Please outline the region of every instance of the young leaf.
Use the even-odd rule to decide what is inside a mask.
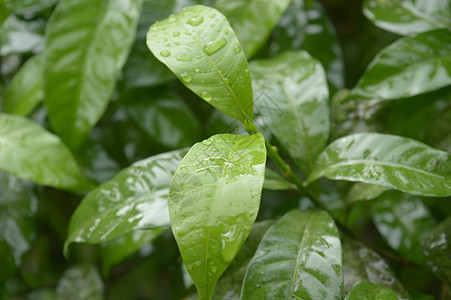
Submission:
[[[287,52],[273,59],[250,62],[250,68],[253,80],[253,87],[256,95],[265,94],[265,98],[259,97],[255,102],[256,109],[264,112],[266,107],[273,105],[277,108],[266,116],[270,129],[277,138],[285,147],[301,169],[308,174],[311,170],[316,157],[326,145],[329,133],[328,89],[324,70],[320,63],[304,51]]]
[[[97,244],[108,241],[123,235],[131,231],[165,226],[169,225],[167,202],[170,181],[186,149],[182,149],[157,155],[137,162],[120,172],[111,180],[96,188],[84,198],[72,216],[69,226],[68,235],[65,245],[65,253],[67,254],[69,244],[73,242]]]
[[[249,265],[243,284],[241,299],[341,299],[343,280],[341,252],[341,245],[337,229],[330,215],[323,211],[304,211],[292,210],[286,214],[272,227],[266,233]]]
[[[23,179],[30,180],[41,185],[45,185],[68,190],[89,190],[93,186],[84,177],[71,153],[58,137],[50,133],[30,120],[18,116],[0,113],[0,168]]]
[[[114,88],[118,73],[125,61],[134,38],[142,0],[100,0],[80,1],[62,0],[53,12],[46,29],[45,72],[44,81],[45,103],[52,126],[65,142],[73,148],[78,147],[88,134],[90,130],[104,112]]]
[[[200,143],[195,144],[181,162],[171,182],[169,200],[169,210],[172,228],[173,232],[186,267],[197,288],[200,299],[210,299],[217,281],[220,276],[236,255],[247,237],[257,216],[264,177],[266,154],[264,138],[261,134],[246,136],[227,134],[221,134],[212,137]]]
[[[437,276],[439,278],[449,285],[451,284],[451,261],[449,255],[451,252],[451,217],[448,218],[437,226],[437,227],[430,231],[424,240],[423,247],[427,263],[431,269]]]
[[[401,284],[397,279],[394,272],[386,262],[376,253],[362,245],[350,239],[343,239],[343,260],[344,282],[344,288],[343,295],[347,295],[351,290],[355,286],[362,282],[369,281],[381,285],[387,286],[396,292],[400,299],[411,299]]]
[[[409,194],[427,196],[451,196],[451,154],[431,148],[424,144],[417,141],[397,136],[373,133],[361,133],[347,136],[337,140],[327,146],[317,159],[313,170],[308,179],[308,184],[323,176],[335,180],[343,180],[363,182],[400,190]]]
[[[198,5],[185,8],[182,12],[151,26],[147,36],[147,44],[151,52],[170,69],[181,81],[185,85],[200,97],[229,116],[241,122],[253,119],[253,100],[251,82],[247,62],[236,37],[226,18],[219,12],[213,8]]]
[[[248,58],[252,57],[255,52],[265,43],[269,36],[271,31],[278,22],[290,3],[290,0],[267,1],[268,0],[219,0],[215,2],[215,7],[227,17],[237,34],[238,39],[243,46],[244,52]]]
[[[361,299],[368,300],[398,300],[398,296],[391,289],[387,287],[382,285],[378,285],[371,282],[362,282],[352,289],[350,293],[346,296],[345,300],[363,300]]]
[[[422,251],[421,243],[425,235],[437,224],[427,208],[418,197],[411,196],[398,191],[387,191],[378,198],[374,200],[372,207],[372,214],[374,223],[379,232],[388,244],[406,258],[420,265],[426,265]]]
[[[40,54],[34,56],[28,60],[14,77],[8,86],[5,94],[3,106],[3,112],[25,116],[32,112],[35,107],[42,101],[44,96],[42,74],[42,55]]]
[[[407,97],[434,90],[451,84],[451,31],[445,29],[423,33],[416,36],[403,38],[399,40],[382,50],[373,60],[357,84],[351,92],[355,95],[372,98],[378,97],[382,99],[395,99],[403,97]]]
[[[402,35],[408,35],[414,33],[419,33],[436,29],[447,28],[451,28],[451,11],[448,1],[438,0],[387,0],[383,1],[375,0],[365,0],[363,8],[363,13],[377,26],[383,29]]]

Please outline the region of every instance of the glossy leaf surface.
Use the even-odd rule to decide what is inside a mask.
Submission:
[[[42,74],[42,55],[36,55],[29,59],[15,76],[7,88],[5,96],[2,110],[8,113],[25,116],[29,114],[43,99],[44,96]]]
[[[197,5],[186,8],[180,13],[151,26],[147,36],[147,44],[151,52],[171,70],[181,81],[185,85],[200,97],[229,116],[241,122],[253,119],[253,101],[251,81],[247,62],[240,45],[226,18],[218,11],[212,8]]]
[[[428,233],[424,240],[423,246],[424,248],[424,253],[427,263],[433,272],[443,281],[449,285],[451,284],[451,261],[449,255],[451,252],[451,217],[449,217],[435,228]]]
[[[60,1],[58,0],[14,0],[14,13],[21,14],[28,14],[40,11],[41,10],[52,6],[58,2]]]
[[[139,15],[142,0],[102,0],[80,1],[62,0],[53,13],[46,30],[46,43],[45,56],[46,66],[44,79],[45,103],[52,126],[65,142],[73,148],[78,147],[88,134],[90,130],[104,112],[114,88],[118,73],[124,63],[135,36],[136,25]]]
[[[186,150],[182,149],[157,155],[137,162],[123,170],[112,179],[95,189],[84,198],[72,216],[70,221],[68,237],[65,246],[66,253],[71,242],[88,243],[99,243],[106,242],[132,231],[169,225],[169,219],[167,201],[170,181]]]
[[[425,264],[422,252],[421,242],[427,233],[436,226],[436,222],[429,211],[419,198],[397,191],[387,191],[374,201],[372,208],[372,214],[374,223],[379,232],[388,244],[406,258],[411,260],[421,265]]]
[[[395,274],[388,264],[375,252],[352,240],[348,239],[343,239],[343,259],[344,281],[344,288],[343,295],[347,295],[351,290],[355,286],[362,282],[369,281],[381,285],[387,286],[397,293],[400,299],[410,299],[410,297],[396,277]]]
[[[333,142],[321,153],[316,162],[313,172],[308,179],[309,183],[323,176],[331,179],[363,182],[400,190],[410,194],[428,196],[451,196],[451,157],[449,153],[434,149],[417,141],[397,136],[372,133],[362,133],[344,137]]]
[[[352,91],[353,94],[371,98],[394,99],[412,96],[437,89],[451,84],[451,31],[444,29],[419,34],[417,36],[402,38],[384,49],[374,58],[357,84]]]
[[[71,153],[58,137],[52,134],[32,121],[25,118],[4,113],[0,113],[0,169],[15,175],[23,179],[30,180],[38,184],[50,186],[63,189],[74,190],[88,190],[93,187],[84,177]]]
[[[217,280],[239,251],[250,231],[257,215],[260,203],[261,190],[263,185],[266,157],[266,150],[263,136],[259,134],[248,136],[221,134],[212,137],[200,143],[195,144],[181,162],[171,182],[169,200],[169,210],[172,228],[173,232],[186,267],[197,288],[200,299],[210,299]]]
[[[435,29],[446,28],[451,28],[451,9],[449,1],[445,0],[390,0],[386,1],[372,0],[366,0],[364,3],[363,12],[375,25],[383,29],[402,35],[407,35],[415,33],[419,33]]]
[[[269,124],[269,128],[277,138],[284,146],[295,160],[298,165],[304,172],[309,173],[316,157],[326,144],[329,133],[328,89],[324,70],[320,63],[311,57],[307,52],[301,51],[283,53],[278,57],[268,60],[254,61],[250,63],[254,91],[256,95],[265,94],[265,98],[261,97],[256,100],[254,105],[261,111],[267,111],[265,119]],[[269,106],[275,107],[271,112],[265,108]]]
[[[103,299],[103,295],[104,285],[98,272],[93,265],[75,265],[66,270],[58,283],[56,290],[56,300],[74,299],[75,294],[77,299],[99,300]]]
[[[286,51],[303,49],[307,51],[314,57],[320,61],[326,70],[328,80],[332,87],[338,90],[344,87],[344,67],[343,56],[335,30],[331,20],[325,8],[318,1],[293,0],[288,8],[271,34],[270,51],[271,55],[277,55]]]
[[[249,265],[243,285],[241,299],[341,299],[341,294],[343,283],[341,245],[337,229],[330,215],[323,211],[304,211],[292,210],[286,214],[272,227],[266,233]]]
[[[360,182],[356,182],[358,183],[353,184],[348,193],[346,197],[347,201],[353,201],[370,200],[374,199],[378,197],[388,189],[377,185],[369,184]]]
[[[389,288],[384,286],[375,284],[371,282],[362,282],[351,290],[351,292],[346,296],[345,300],[399,300],[398,296]]]
[[[271,31],[278,22],[284,12],[290,4],[289,0],[270,1],[266,0],[219,0],[215,2],[215,7],[225,15],[231,24],[237,34],[238,39],[242,45],[245,54],[249,59],[265,43],[269,36]]]

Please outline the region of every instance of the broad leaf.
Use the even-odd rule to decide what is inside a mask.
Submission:
[[[200,97],[229,116],[243,123],[247,120],[252,121],[253,115],[253,101],[251,81],[245,56],[241,50],[241,46],[227,20],[221,13],[214,9],[199,5],[195,5],[184,9],[181,13],[157,23],[150,27],[147,37],[147,44],[152,53],[161,61],[190,89]]]
[[[139,15],[142,0],[102,0],[80,1],[62,0],[58,5],[53,13],[46,30],[45,69],[44,83],[45,97],[45,103],[52,126],[67,144],[74,148],[79,147],[81,142],[85,139],[90,130],[104,112],[114,88],[118,72],[124,63],[134,39],[136,26]]]
[[[168,92],[159,93],[155,92],[150,97],[147,93],[145,98],[139,99],[129,103],[126,106],[128,113],[136,123],[139,126],[157,142],[162,145],[173,149],[190,146],[195,142],[200,140],[200,124],[188,106],[176,94]]]
[[[31,14],[52,6],[56,4],[60,0],[14,0],[14,10],[13,8],[14,13],[21,14]]]
[[[215,7],[223,13],[227,17],[237,34],[238,39],[242,45],[244,52],[248,58],[252,57],[255,52],[261,48],[268,38],[272,30],[290,4],[290,0],[266,1],[268,0],[219,0],[215,2]]]
[[[399,40],[382,50],[373,60],[357,84],[352,91],[353,94],[371,98],[394,99],[412,96],[437,89],[451,84],[451,31],[443,29],[423,33],[416,36],[403,38]]]
[[[38,184],[50,186],[63,189],[74,190],[87,190],[93,187],[84,177],[71,153],[58,137],[50,133],[43,128],[31,121],[22,117],[0,113],[0,168],[23,179],[30,180]]]
[[[95,189],[84,198],[72,216],[65,245],[65,253],[67,254],[69,244],[73,242],[93,244],[107,242],[131,231],[165,226],[169,225],[167,202],[170,181],[183,155],[187,151],[183,149],[157,155],[137,162],[117,174],[114,178]]]
[[[276,172],[268,168],[266,168],[265,175],[265,179],[263,187],[264,189],[273,190],[289,190],[296,189],[295,185],[288,181]]]
[[[451,285],[451,261],[449,255],[451,252],[451,217],[448,218],[437,226],[437,227],[430,231],[424,240],[423,246],[424,248],[424,253],[427,263],[433,272],[442,280],[449,285]]]
[[[355,286],[362,282],[369,281],[381,285],[387,286],[396,292],[400,299],[410,299],[408,294],[395,276],[395,274],[388,264],[376,253],[362,245],[350,239],[343,239],[343,259],[344,281],[344,287],[343,296],[347,295],[351,290]]]
[[[380,196],[372,205],[372,213],[374,223],[379,232],[388,244],[395,250],[399,252],[402,256],[415,262],[420,265],[424,265],[425,263],[422,251],[421,243],[426,234],[437,224],[431,214],[419,198],[402,193],[398,191],[387,191]]]
[[[35,107],[42,101],[44,96],[42,74],[42,55],[35,55],[26,62],[12,80],[6,90],[3,105],[3,111],[9,113],[25,116],[32,112]]]
[[[451,152],[451,131],[448,124],[451,124],[451,104],[449,104],[443,112],[437,116],[433,122],[429,126],[426,132],[425,136],[425,140],[428,144],[432,145],[438,149],[445,150],[443,151]]]
[[[450,5],[448,0],[387,0],[383,1],[377,0],[366,0],[364,3],[363,12],[375,25],[383,29],[402,35],[408,35],[414,33],[419,33],[435,29],[446,28],[451,28],[451,14]]]
[[[75,265],[66,270],[63,274],[56,289],[57,294],[55,300],[76,299],[103,300],[103,295],[104,285],[98,272],[93,265]]]
[[[318,1],[293,0],[288,8],[271,34],[270,51],[271,55],[276,55],[284,52],[288,50],[297,50],[302,49],[307,51],[314,57],[320,61],[325,68],[330,86],[337,90],[343,88],[344,84],[344,67],[343,56],[335,30],[326,10]]]
[[[30,249],[36,233],[35,221],[38,205],[38,201],[34,194],[30,183],[19,179],[0,170],[0,253],[3,253],[0,257],[1,272],[0,273],[0,287],[4,282],[14,271],[21,264],[23,255]]]
[[[328,90],[325,73],[321,64],[304,51],[298,51],[284,53],[278,57],[268,60],[252,61],[250,66],[253,82],[253,87],[256,94],[266,94],[265,101],[255,101],[255,106],[261,111],[265,111],[265,107],[272,105],[276,107],[273,111],[268,113],[265,117],[272,132],[288,151],[302,170],[308,174],[311,170],[315,159],[327,143],[329,132]]]
[[[351,202],[353,201],[370,200],[374,199],[378,197],[388,189],[377,185],[369,184],[360,182],[356,182],[358,183],[353,184],[348,193],[346,197],[347,201]]]
[[[346,296],[345,300],[397,300],[399,299],[395,292],[394,292],[389,288],[385,286],[375,284],[371,282],[362,282],[352,289],[350,293]]]
[[[323,211],[304,211],[292,210],[286,214],[272,227],[266,233],[249,265],[243,285],[241,299],[341,299],[343,280],[341,250],[341,245],[337,229],[330,215]]]
[[[308,184],[323,176],[335,180],[341,180],[356,181],[374,184],[389,188],[397,189],[410,194],[428,196],[451,196],[451,154],[431,148],[424,144],[417,141],[397,136],[372,133],[362,133],[344,137],[335,141],[326,148],[317,159],[313,170],[308,179]]]
[[[12,8],[12,0],[0,0],[0,27],[6,19],[7,19],[11,12]],[[0,29],[0,38],[1,36],[1,27]]]
[[[245,136],[226,134],[220,134],[212,137],[200,143],[195,144],[181,162],[171,182],[169,200],[169,210],[172,228],[173,232],[186,267],[197,288],[200,299],[210,299],[217,280],[239,251],[251,229],[258,212],[265,171],[266,153],[264,138],[261,134]]]

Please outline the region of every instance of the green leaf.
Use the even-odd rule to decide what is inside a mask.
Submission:
[[[370,184],[359,182],[355,183],[355,185],[354,183],[348,192],[346,198],[348,202],[366,200],[370,200],[374,199],[378,197],[388,189],[377,185]]]
[[[45,27],[45,23],[41,20],[25,21],[21,20],[12,14],[2,25],[0,35],[0,45],[1,43],[0,55],[4,56],[12,54],[22,54],[31,52],[34,53],[39,53],[43,51],[45,38],[43,34]]]
[[[30,249],[36,233],[35,218],[38,207],[38,202],[32,189],[33,187],[29,182],[21,180],[14,176],[0,171],[0,253],[3,253],[0,257],[1,272],[0,273],[0,288],[4,282],[14,271],[17,267],[21,265],[23,255]]]
[[[169,200],[169,210],[172,228],[173,232],[186,267],[197,288],[200,299],[210,299],[217,280],[239,251],[251,229],[258,212],[265,171],[266,153],[264,138],[261,134],[245,136],[226,134],[212,136],[200,143],[195,144],[181,162],[171,182]]]
[[[326,71],[330,86],[337,90],[344,88],[344,67],[343,56],[335,30],[331,20],[325,8],[318,2],[299,0],[293,0],[288,8],[271,34],[270,51],[271,55],[276,55],[291,50],[297,50],[302,49],[307,51],[322,63]]]
[[[188,106],[176,94],[168,92],[159,93],[157,92],[150,97],[146,94],[145,98],[132,102],[128,103],[126,107],[129,114],[136,123],[151,137],[160,144],[173,149],[189,146],[200,139],[200,124]]]
[[[352,289],[351,291],[345,299],[346,300],[398,300],[398,296],[391,289],[387,287],[382,285],[378,285],[371,282],[362,282]]]
[[[35,55],[26,62],[12,80],[6,90],[3,105],[3,112],[25,116],[32,112],[37,105],[42,101],[44,96],[42,74],[42,55]]]
[[[397,293],[399,299],[410,299],[408,294],[395,276],[395,274],[388,264],[375,252],[352,240],[348,239],[343,239],[343,260],[344,282],[344,286],[343,295],[347,295],[351,290],[355,286],[362,282],[369,281],[381,285],[387,286]]]
[[[113,91],[118,73],[124,63],[132,44],[142,0],[102,0],[80,1],[62,0],[53,12],[46,31],[45,68],[44,84],[45,96],[45,103],[52,126],[65,142],[73,148],[77,148],[86,137],[91,129],[103,113],[107,105]]]
[[[67,254],[69,244],[73,242],[95,244],[109,241],[132,231],[165,226],[169,225],[167,202],[170,181],[186,149],[182,149],[153,156],[147,159],[139,161],[119,173],[111,180],[96,188],[84,198],[72,216],[69,226],[68,235],[65,245],[65,253]]]
[[[315,159],[327,143],[329,131],[328,89],[324,70],[319,62],[311,57],[307,52],[301,51],[283,53],[278,57],[267,60],[254,61],[249,64],[253,80],[253,87],[256,95],[265,95],[266,97],[261,96],[255,100],[256,109],[261,112],[268,111],[265,116],[271,131],[284,146],[302,170],[308,174],[310,172]],[[272,112],[268,110],[268,106],[275,106]]]
[[[341,245],[337,229],[330,215],[323,211],[304,211],[292,210],[286,214],[272,227],[266,233],[249,265],[243,285],[241,299],[341,299],[343,280],[341,252]]]
[[[264,189],[273,190],[291,190],[296,189],[296,186],[287,180],[276,172],[268,168],[266,168],[265,175],[265,179],[263,187]]]
[[[52,6],[59,2],[59,0],[14,0],[14,10],[13,8],[14,13],[19,14],[31,14]]]
[[[268,1],[266,0],[217,0],[214,6],[227,17],[236,33],[239,40],[243,47],[244,52],[248,58],[252,57],[255,52],[264,45],[271,32],[289,5],[291,0]]]
[[[218,10],[199,5],[185,8],[182,12],[163,21],[156,23],[150,27],[147,37],[147,44],[151,52],[171,70],[181,81],[185,85],[200,97],[229,116],[243,123],[247,120],[251,121],[253,117],[253,101],[251,81],[247,62],[236,37],[226,18]]]
[[[400,190],[409,194],[427,196],[451,196],[451,154],[431,148],[424,144],[417,141],[397,136],[373,133],[362,133],[347,136],[333,142],[319,155],[314,168],[308,179],[308,184],[323,176],[335,180],[343,180],[363,182]]]
[[[104,285],[100,276],[95,267],[90,265],[75,265],[66,270],[58,283],[56,290],[57,293],[56,300],[65,300],[69,299],[78,300],[103,300],[103,295]]]
[[[372,207],[372,214],[374,223],[380,234],[390,246],[404,257],[420,265],[425,265],[424,257],[422,253],[421,243],[426,234],[437,224],[427,208],[418,197],[411,196],[398,191],[387,191],[374,201]]]
[[[3,22],[7,19],[11,12],[12,8],[12,0],[0,0],[0,26],[2,26]],[[0,38],[2,34],[1,29],[0,27],[0,29]]]
[[[387,0],[383,1],[377,0],[365,0],[363,8],[363,13],[377,26],[383,29],[402,35],[408,35],[414,33],[419,33],[435,29],[446,28],[451,28],[451,12],[448,0]]]
[[[106,243],[101,244],[101,250],[102,272],[105,276],[108,274],[110,269],[115,265],[119,263],[143,247],[162,234],[167,228],[163,227],[156,228],[150,229],[132,231],[124,235],[117,238]]]
[[[443,281],[449,285],[451,285],[451,261],[449,255],[451,252],[451,217],[449,217],[428,233],[424,240],[423,245],[424,253],[427,263],[433,272]]]
[[[4,170],[23,179],[30,180],[41,185],[45,185],[68,190],[88,190],[92,188],[92,184],[85,179],[71,153],[58,137],[50,133],[43,128],[28,119],[18,116],[0,113],[0,169]]]
[[[374,58],[357,84],[351,92],[352,94],[371,98],[378,97],[382,99],[394,99],[412,96],[437,89],[451,84],[451,31],[444,29],[420,34],[416,36],[403,38],[390,45],[384,49]]]
[[[425,141],[429,144],[439,149],[449,152],[451,152],[451,132],[449,126],[451,123],[451,103],[443,111],[443,112],[437,116],[433,122],[429,125],[425,135]]]

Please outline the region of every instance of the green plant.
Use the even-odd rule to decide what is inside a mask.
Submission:
[[[40,12],[36,18],[47,19],[45,49],[28,60],[13,77],[4,93],[0,118],[0,168],[8,173],[0,173],[0,224],[3,274],[0,278],[6,297],[66,298],[78,294],[76,299],[101,298],[104,286],[95,266],[100,260],[110,299],[137,297],[112,287],[115,279],[111,268],[140,249],[148,257],[150,243],[159,249],[147,259],[156,283],[169,264],[173,286],[181,285],[183,276],[186,287],[165,290],[152,286],[156,298],[243,299],[392,299],[427,298],[430,287],[442,287],[432,295],[444,299],[450,294],[450,235],[451,157],[450,153],[451,15],[449,1],[365,1],[363,11],[376,26],[405,36],[379,51],[351,91],[344,88],[342,53],[323,5],[312,1],[217,0],[212,7],[181,2],[98,0],[88,2],[63,0],[51,11],[44,10],[58,1],[0,2],[2,22],[10,12]],[[64,255],[76,263],[62,274],[45,270],[50,279],[57,278],[58,286],[45,289],[47,282],[25,267],[41,259],[49,246],[40,238],[34,244],[36,206],[40,206],[40,218],[51,225],[54,236],[65,239]],[[178,3],[186,8],[162,20],[160,12],[171,12]],[[78,207],[65,215],[61,198]],[[6,46],[11,35],[7,28],[15,21],[4,22]],[[47,113],[49,123],[39,115]],[[49,222],[49,216],[62,216]],[[122,76],[115,87],[120,69]],[[411,271],[424,278],[414,278]],[[182,84],[173,80],[173,73]]]

